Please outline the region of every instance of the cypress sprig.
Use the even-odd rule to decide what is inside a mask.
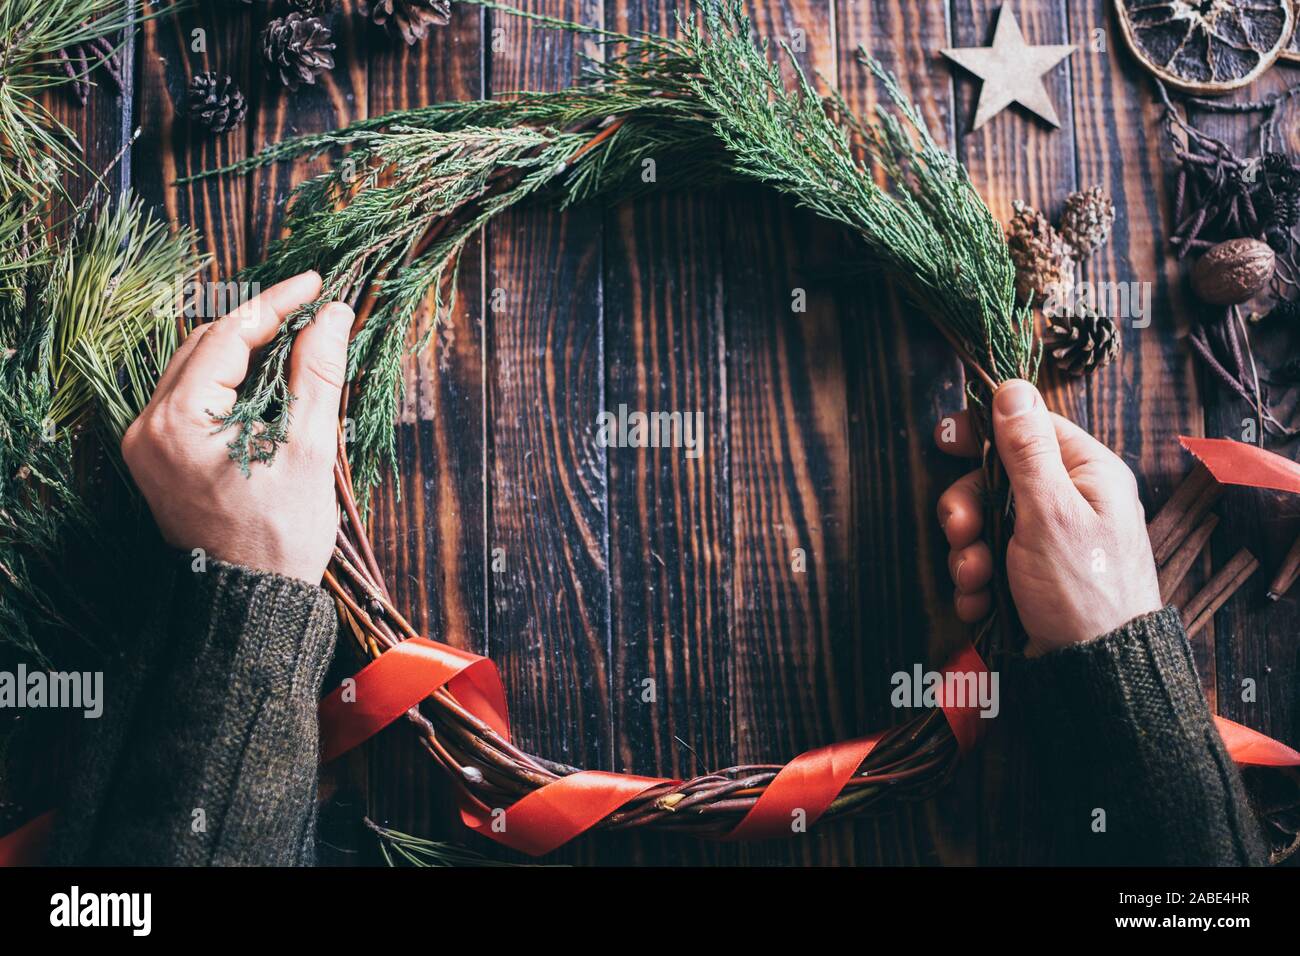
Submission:
[[[1030,312],[1015,305],[1014,272],[1000,227],[956,160],[939,148],[894,78],[864,52],[859,55],[894,101],[869,120],[855,115],[841,96],[821,97],[788,50],[798,81],[787,89],[774,50],[757,40],[738,0],[703,0],[695,16],[679,18],[679,36],[624,35],[485,4],[560,29],[595,34],[606,48],[603,60],[588,60],[581,83],[554,93],[520,93],[496,100],[438,104],[361,121],[339,130],[287,140],[220,172],[244,172],[274,162],[339,150],[334,168],[296,188],[285,221],[286,235],[248,275],[266,283],[312,267],[324,276],[322,299],[351,299],[364,321],[349,354],[356,436],[350,450],[361,493],[378,479],[381,462],[392,459],[401,362],[414,317],[428,296],[436,322],[451,308],[458,257],[473,234],[500,212],[523,201],[544,198],[561,208],[579,201],[617,202],[647,188],[638,175],[645,158],[672,172],[672,188],[701,188],[725,181],[754,181],[772,187],[818,215],[848,227],[941,331],[985,387],[1012,377],[1034,378],[1037,362]],[[320,301],[291,316],[247,382],[224,426],[234,429],[230,453],[244,466],[270,459],[285,435],[292,404],[285,373],[292,340],[319,308]]]

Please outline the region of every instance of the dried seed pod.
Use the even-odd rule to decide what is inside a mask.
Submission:
[[[1016,290],[1021,303],[1033,300],[1039,304],[1052,297],[1064,299],[1072,288],[1075,264],[1070,248],[1058,232],[1041,213],[1017,199],[1013,204],[1014,215],[1006,230],[1009,251],[1016,268]]]
[[[1109,364],[1117,357],[1120,349],[1120,334],[1118,326],[1110,317],[1101,315],[1091,309],[1049,317],[1049,333],[1045,344],[1047,352],[1056,366],[1067,374],[1085,375]]]
[[[1100,186],[1072,193],[1067,199],[1061,221],[1060,232],[1065,241],[1071,246],[1077,259],[1082,260],[1089,257],[1106,243],[1110,237],[1116,214],[1114,203]]]
[[[1261,291],[1273,275],[1277,255],[1267,243],[1253,239],[1242,238],[1222,242],[1210,249],[1194,265],[1191,275],[1193,289],[1202,300],[1215,305],[1237,305],[1248,301]]]

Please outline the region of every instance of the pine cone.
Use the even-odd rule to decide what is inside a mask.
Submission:
[[[447,24],[450,18],[451,6],[450,0],[361,0],[360,9],[362,15],[367,16],[377,25],[385,27],[390,33],[401,36],[409,46],[425,38],[430,28]]]
[[[297,90],[301,83],[314,84],[317,76],[333,67],[331,31],[320,19],[292,12],[283,17],[270,20],[262,34],[263,57],[269,69],[289,90]]]
[[[214,134],[221,134],[238,126],[244,121],[247,111],[247,101],[230,76],[206,72],[192,76],[186,95],[184,106],[185,114]]]
[[[1072,193],[1067,199],[1061,222],[1060,233],[1067,244],[1072,247],[1076,259],[1081,260],[1090,256],[1108,241],[1115,219],[1115,206],[1110,197],[1098,186],[1088,190]]]
[[[1048,319],[1049,323],[1046,350],[1058,368],[1070,374],[1079,375],[1089,373],[1112,362],[1120,351],[1120,334],[1118,326],[1110,317],[1101,315],[1090,309],[1081,311],[1069,312]]]
[[[1032,299],[1039,302],[1050,297],[1065,300],[1073,288],[1074,262],[1069,246],[1040,212],[1018,200],[1013,203],[1014,215],[1007,229],[1007,241],[1011,257],[1016,267],[1016,291],[1021,302],[1026,303]]]

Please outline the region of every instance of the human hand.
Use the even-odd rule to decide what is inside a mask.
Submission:
[[[1007,549],[1006,572],[1011,594],[1028,637],[1027,656],[1036,656],[1073,643],[1099,638],[1142,614],[1161,609],[1158,579],[1134,475],[1117,456],[1078,426],[1048,411],[1038,391],[1029,382],[1014,380],[1003,383],[993,401],[993,430],[998,453],[1009,478],[1015,502],[1015,527]],[[955,607],[959,618],[971,624],[990,612],[993,559],[988,545],[980,539],[984,524],[983,473],[979,469],[958,480],[939,497],[938,516],[950,546],[949,569],[955,585]],[[963,412],[939,423],[935,433],[939,446],[954,455],[977,456],[979,451],[968,414]]]
[[[179,348],[162,375],[150,403],[122,438],[122,455],[169,545],[186,550],[202,548],[209,557],[319,584],[333,552],[337,526],[337,509],[333,481],[340,397],[345,378],[347,345],[354,313],[345,303],[329,303],[299,334],[292,349],[288,385],[295,398],[287,442],[268,466],[253,465],[251,476],[244,477],[227,451],[229,436],[218,431],[212,415],[230,409],[250,364],[252,350],[270,343],[286,316],[320,294],[321,277],[308,271],[276,285],[219,320],[196,328]]]

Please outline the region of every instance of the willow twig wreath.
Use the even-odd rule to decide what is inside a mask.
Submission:
[[[840,96],[819,94],[786,48],[797,81],[790,90],[766,45],[755,40],[741,3],[703,0],[695,16],[681,18],[677,38],[613,33],[534,16],[555,28],[596,33],[607,51],[572,89],[408,110],[279,143],[236,165],[202,175],[245,171],[279,160],[339,150],[332,168],[297,187],[286,215],[285,235],[245,278],[267,282],[313,268],[325,278],[320,301],[348,299],[357,311],[342,416],[356,429],[351,442],[340,441],[335,473],[341,516],[334,561],[325,579],[349,631],[372,659],[421,637],[394,605],[368,538],[364,517],[370,490],[392,453],[400,371],[409,326],[428,299],[437,318],[450,309],[459,257],[469,239],[499,212],[524,200],[620,202],[644,188],[638,173],[645,157],[674,168],[674,181],[696,187],[731,180],[763,183],[851,232],[936,326],[972,374],[971,397],[978,409],[1003,379],[1035,377],[1038,356],[1030,311],[1015,301],[1015,274],[1001,229],[959,163],[938,147],[894,78],[862,50],[860,56],[894,101],[869,120],[855,115]],[[474,807],[507,813],[551,785],[585,772],[521,750],[452,683],[444,683],[406,713],[427,752],[453,775]],[[945,781],[959,756],[959,741],[943,711],[934,710],[875,736],[829,795],[820,819],[841,817],[896,800],[925,798]],[[717,836],[733,834],[783,769],[779,764],[733,766],[684,781],[644,781],[586,824],[602,829],[652,828]],[[295,334],[312,319],[317,302],[290,318],[260,361],[227,420],[231,453],[245,468],[274,456],[293,408],[284,369]],[[1003,539],[1010,503],[991,452],[987,456],[994,543]],[[987,648],[992,627],[987,621],[974,640],[977,649]]]

